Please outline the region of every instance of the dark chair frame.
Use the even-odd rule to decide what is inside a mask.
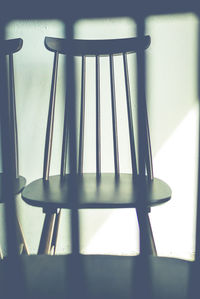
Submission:
[[[78,168],[77,173],[73,178],[73,184],[80,192],[80,200],[78,204],[78,208],[136,208],[139,226],[141,226],[141,210],[137,203],[137,193],[140,186],[140,177],[144,175],[139,173],[137,162],[135,145],[129,81],[127,55],[130,53],[137,53],[139,50],[148,48],[150,44],[150,37],[146,36],[143,38],[133,38],[106,40],[71,40],[48,37],[45,38],[45,47],[50,51],[54,52],[54,58],[49,108],[46,134],[46,138],[44,155],[43,178],[29,184],[24,190],[21,197],[29,204],[35,206],[42,207],[45,214],[45,218],[39,247],[38,254],[55,252],[59,221],[60,221],[60,208],[72,208],[70,198],[74,197],[73,191],[69,192],[71,180],[69,174],[66,174],[66,167],[68,140],[69,134],[67,125],[68,121],[67,101],[66,100],[63,135],[61,162],[61,170],[59,176],[50,176],[50,167],[54,120],[57,76],[58,70],[58,60],[59,54],[82,57],[81,101]],[[110,72],[111,96],[113,138],[114,161],[115,174],[105,174],[101,173],[101,139],[100,116],[100,56],[109,56]],[[85,111],[85,82],[86,62],[87,56],[94,56],[96,63],[96,174],[83,174],[84,127]],[[126,99],[129,133],[130,146],[132,169],[132,174],[121,174],[119,167],[118,141],[115,90],[114,65],[114,55],[122,55],[123,59],[126,94]],[[148,204],[148,212],[151,206],[162,204],[170,199],[171,195],[171,190],[167,184],[158,179],[154,178],[149,128],[146,107],[145,108],[145,154],[146,176],[147,185],[150,200]],[[149,218],[147,216],[149,241],[149,253],[156,255],[156,249]],[[95,189],[101,192],[104,187],[113,186],[103,201],[103,196],[98,197],[97,192],[91,195],[90,190]],[[126,197],[126,186],[131,186],[130,191]],[[53,189],[53,195],[50,194]]]
[[[16,106],[15,93],[14,70],[14,63],[13,54],[22,49],[23,41],[20,37],[15,39],[5,40],[1,45],[1,55],[8,56],[8,95],[8,100],[9,114],[10,120],[9,118],[11,138],[14,140],[12,149],[12,157],[14,158],[12,171],[14,172],[15,181],[14,186],[14,194],[16,195],[21,193],[26,183],[26,179],[22,176],[19,175],[19,169],[18,146],[18,136],[17,127]],[[20,223],[17,218],[17,227],[18,235],[20,246],[20,252],[28,255],[28,249],[22,230]],[[2,190],[3,178],[4,173],[0,173],[0,190]],[[1,194],[0,203],[4,203],[4,199]]]

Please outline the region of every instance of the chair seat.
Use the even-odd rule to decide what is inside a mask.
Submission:
[[[136,207],[138,183],[133,183],[133,176],[130,174],[121,174],[117,181],[115,175],[106,173],[107,174],[101,174],[100,180],[97,180],[96,174],[86,174],[74,176],[66,175],[62,178],[58,175],[50,177],[48,181],[44,181],[43,179],[39,179],[26,186],[22,193],[22,197],[24,201],[31,205],[46,208],[71,208],[78,191],[79,199],[77,206],[79,208],[123,208]],[[150,195],[148,205],[151,206],[158,205],[169,200],[171,196],[171,188],[164,182],[155,178],[154,180],[147,184],[148,190],[148,194]]]
[[[25,186],[26,182],[26,179],[24,177],[20,176],[18,177],[20,178],[16,178],[14,189],[14,194],[18,194],[22,191]],[[3,176],[2,172],[1,174],[0,172],[0,190],[2,190]],[[3,203],[4,201],[3,197],[2,199],[2,195],[0,192],[0,203]]]
[[[37,299],[44,298],[53,299],[57,298],[62,299],[73,298],[102,299],[130,299],[135,298],[135,278],[137,273],[136,262],[139,261],[138,256],[117,256],[95,255],[80,255],[80,260],[79,276],[82,280],[83,284],[78,283],[78,273],[74,283],[72,282],[73,264],[72,255],[64,256],[51,256],[41,255],[39,256],[20,256],[25,274],[28,293],[26,298]],[[189,272],[194,262],[190,262],[174,258],[154,257],[149,257],[149,265],[151,269],[151,276],[153,299],[186,299],[187,297],[189,278]],[[2,283],[3,271],[7,261],[5,258],[1,264],[0,273],[0,281]],[[79,297],[69,295],[73,288],[79,295]],[[81,284],[83,287],[81,290]]]

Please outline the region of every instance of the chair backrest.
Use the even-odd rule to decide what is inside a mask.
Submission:
[[[17,38],[17,39],[6,40],[1,43],[1,47],[0,51],[2,56],[3,55],[8,56],[8,61],[7,59],[8,65],[7,73],[8,75],[8,100],[9,114],[10,130],[11,138],[13,141],[12,152],[12,156],[14,160],[13,163],[13,169],[15,177],[18,178],[19,176],[19,172],[18,151],[18,142],[17,129],[16,112],[15,91],[14,70],[13,54],[17,52],[21,49],[23,44],[23,40],[21,38]]]
[[[80,56],[82,60],[81,81],[81,97],[79,141],[78,173],[83,173],[83,167],[84,135],[85,109],[86,68],[87,57],[91,56],[95,57],[96,89],[96,171],[97,175],[101,173],[101,145],[100,102],[100,56],[105,56],[109,57],[110,76],[111,106],[112,116],[112,125],[114,161],[114,167],[116,176],[120,173],[118,143],[117,117],[116,108],[114,57],[116,55],[121,55],[123,59],[124,76],[124,83],[126,95],[127,118],[128,120],[129,135],[132,170],[133,175],[138,175],[135,144],[131,100],[129,78],[128,62],[127,57],[129,53],[137,53],[139,50],[148,48],[150,44],[150,36],[146,36],[143,38],[130,38],[122,39],[100,40],[79,40],[75,39],[71,41],[65,39],[49,37],[45,37],[45,45],[48,50],[54,52],[54,59],[49,109],[47,127],[44,159],[43,178],[48,181],[50,168],[51,152],[53,136],[54,117],[58,66],[58,60],[59,54],[74,56]],[[151,151],[149,131],[147,116],[147,111],[145,110],[146,127],[145,158],[146,169],[149,180],[153,179],[153,172]],[[62,147],[61,166],[61,175],[65,175],[66,169],[67,148],[68,132],[66,128],[67,118],[67,111],[65,111]]]
[[[9,159],[12,166],[11,168],[13,173],[13,178],[17,179],[15,183],[15,190],[17,193],[21,190],[24,185],[24,181],[25,179],[19,176],[18,148],[18,138],[17,129],[16,112],[15,93],[14,70],[13,54],[19,51],[22,47],[23,43],[22,39],[18,38],[17,39],[5,40],[1,42],[0,53],[2,58],[5,62],[5,74],[2,68],[3,74],[2,73],[1,85],[3,80],[5,80],[6,84],[7,91],[8,97],[6,101],[2,102],[2,106],[1,107],[3,115],[7,115],[4,120],[1,124],[1,131],[4,124],[3,123],[7,122],[7,126],[8,132],[6,138],[10,137],[11,146],[10,150],[10,155]],[[5,197],[2,195],[3,175],[4,174],[0,173],[0,181],[1,185],[0,187],[1,191],[0,198],[0,202],[4,202]],[[1,148],[6,142],[1,133]],[[1,156],[1,160],[3,163],[3,159]],[[6,114],[6,110],[8,113]],[[8,149],[5,151],[9,151]]]
[[[23,44],[22,39],[19,38],[15,39],[0,41],[0,82],[1,86],[0,93],[0,114],[2,150],[2,160],[3,168],[1,192],[2,197],[5,204],[5,212],[4,217],[5,221],[6,243],[7,254],[11,261],[4,269],[4,272],[2,282],[2,286],[8,286],[8,280],[10,284],[5,293],[1,295],[5,298],[11,298],[13,293],[15,293],[17,297],[25,298],[24,293],[24,286],[23,273],[18,254],[18,240],[16,224],[17,222],[16,214],[15,195],[16,189],[21,185],[18,170],[18,163],[17,130],[16,118],[15,95],[14,73],[13,54],[21,49]],[[24,182],[21,183],[24,187]],[[15,183],[18,181],[19,185]]]

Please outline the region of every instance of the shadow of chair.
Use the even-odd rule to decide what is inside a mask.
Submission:
[[[70,209],[73,205],[71,199],[76,197],[75,192],[79,191],[79,198],[78,205],[80,209],[101,209],[136,208],[139,227],[141,226],[141,213],[140,208],[136,205],[141,174],[138,165],[137,157],[135,132],[133,114],[133,108],[129,80],[129,66],[128,59],[129,55],[134,55],[139,50],[148,48],[150,44],[150,37],[146,35],[143,39],[133,38],[110,40],[74,40],[70,42],[64,39],[48,37],[45,38],[45,45],[48,50],[54,53],[53,73],[52,78],[44,155],[43,174],[43,178],[37,180],[27,185],[23,191],[22,196],[23,200],[30,205],[43,208],[45,218],[38,253],[39,254],[55,252],[58,227],[60,216],[60,209]],[[53,133],[55,109],[57,76],[58,72],[58,59],[61,54],[68,56],[78,56],[81,67],[81,91],[80,102],[76,104],[80,106],[80,117],[78,122],[79,130],[79,143],[77,172],[75,175],[67,174],[66,168],[69,143],[68,142],[70,133],[67,127],[70,116],[69,100],[66,99],[64,119],[60,175],[50,176],[51,153],[53,139]],[[96,99],[94,99],[96,106],[96,120],[94,125],[96,133],[96,173],[83,173],[85,122],[86,97],[85,92],[87,84],[86,75],[88,71],[87,63],[91,56],[95,65],[95,87]],[[110,83],[110,98],[107,102],[107,108],[111,107],[110,120],[112,124],[112,137],[114,173],[103,173],[101,170],[101,160],[102,156],[101,149],[101,119],[103,112],[101,109],[101,91],[100,83],[102,75],[101,61],[102,57],[107,57],[108,71]],[[120,158],[118,140],[118,122],[117,118],[120,117],[120,108],[117,107],[116,94],[116,77],[115,62],[116,56],[119,56],[123,64],[121,79],[121,83],[124,87],[126,95],[124,101],[126,108],[126,117],[129,139],[131,162],[132,174],[120,173]],[[150,195],[148,205],[148,211],[153,206],[159,205],[169,200],[171,196],[171,190],[167,184],[153,176],[153,170],[151,148],[147,111],[146,106],[143,115],[145,122],[145,138],[144,143],[145,159],[144,163],[146,168],[145,177]],[[148,227],[149,249],[149,253],[156,255],[156,249],[149,218],[147,216]]]
[[[16,113],[15,92],[14,73],[14,69],[13,54],[19,51],[22,47],[23,43],[22,39],[18,38],[17,39],[5,40],[1,45],[1,55],[7,56],[8,72],[8,89],[9,99],[8,103],[9,109],[9,120],[11,127],[11,133],[14,141],[12,149],[13,161],[13,168],[15,179],[15,184],[14,193],[15,195],[20,194],[25,186],[26,182],[25,178],[19,175],[18,147],[17,124]],[[21,226],[17,219],[17,224],[18,236],[20,240],[20,252],[27,254],[28,250],[23,234]],[[4,173],[2,172],[0,175],[0,190],[2,190],[3,178]],[[0,196],[0,203],[4,203],[4,199],[1,191]]]

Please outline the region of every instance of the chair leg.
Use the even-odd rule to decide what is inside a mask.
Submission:
[[[51,246],[53,234],[54,227],[56,215],[56,211],[55,210],[53,211],[44,211],[45,215],[45,217],[43,227],[38,250],[38,254],[50,254],[51,252]]]
[[[153,233],[149,217],[149,213],[148,215],[147,220],[148,221],[149,237],[150,247],[152,251],[152,255],[157,256],[157,252],[155,242],[153,235]]]
[[[17,231],[19,240],[20,248],[19,250],[20,254],[29,254],[28,248],[24,237],[21,225],[17,217]]]
[[[61,210],[60,208],[58,212],[57,212],[54,226],[53,235],[51,245],[51,252],[54,256],[55,255],[57,242],[58,232],[59,226],[60,224]]]
[[[148,243],[147,247],[148,245],[147,251],[150,255],[157,256],[157,252],[154,239],[150,221],[149,217],[149,213],[147,216],[147,220],[148,236],[148,240],[147,245]],[[137,214],[138,221],[139,227],[140,230],[141,228],[141,224],[140,226],[141,221],[141,217],[143,217],[138,210],[136,210]]]
[[[19,241],[19,252],[20,254],[24,254],[28,255],[29,253],[28,249],[23,233],[22,228],[18,219],[17,217],[16,230],[17,228],[17,233]],[[3,258],[3,254],[1,248],[0,249],[0,260],[4,259]]]

